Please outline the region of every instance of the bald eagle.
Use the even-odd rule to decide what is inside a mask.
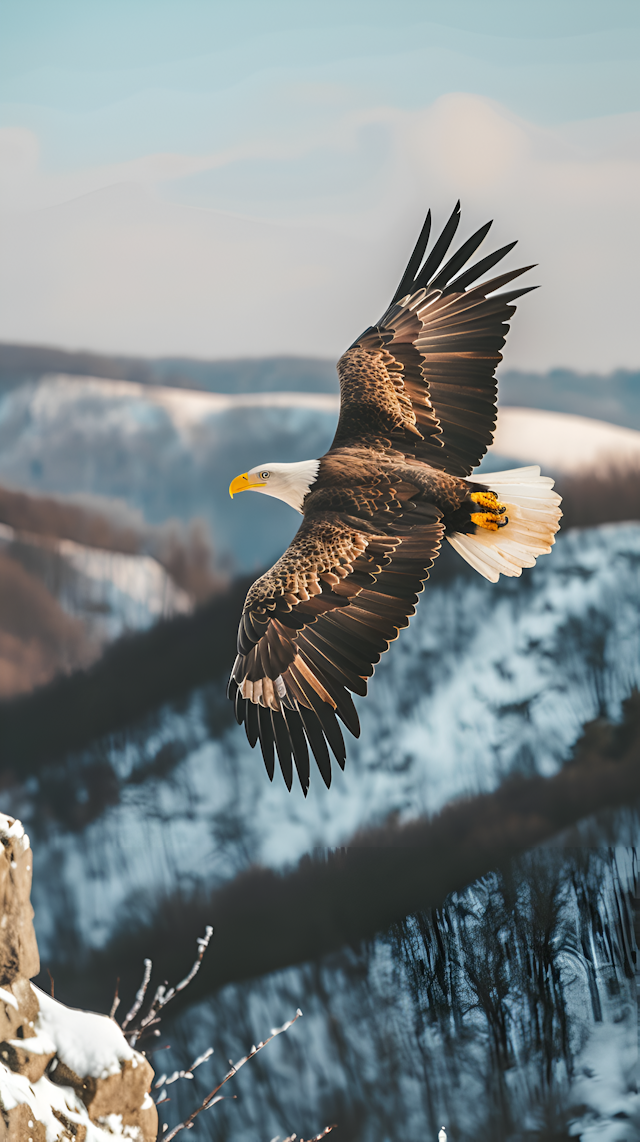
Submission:
[[[533,266],[509,271],[480,284],[474,284],[515,246],[514,241],[464,269],[491,227],[488,222],[444,261],[461,219],[459,202],[429,253],[430,211],[399,285],[381,319],[363,332],[338,361],[341,399],[339,420],[332,446],[322,458],[296,463],[262,463],[231,481],[230,495],[248,489],[282,499],[304,517],[285,554],[249,589],[239,625],[237,655],[228,691],[251,746],[260,743],[268,776],[273,780],[276,752],[287,789],[292,787],[294,764],[305,796],[310,783],[310,750],[328,788],[331,781],[330,750],[343,769],[345,746],[338,719],[357,737],[360,725],[351,694],[365,695],[375,664],[409,621],[444,538],[482,576],[495,583],[500,575],[517,576],[551,548],[561,514],[552,481],[533,466],[479,477],[471,475],[492,442],[496,421],[496,369],[517,298],[536,287],[502,289]]]

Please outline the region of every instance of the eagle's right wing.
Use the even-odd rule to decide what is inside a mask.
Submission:
[[[429,238],[430,213],[393,300],[378,324],[365,331],[338,362],[341,387],[341,413],[332,448],[366,442],[378,447],[390,446],[455,476],[468,476],[491,444],[496,422],[497,383],[494,376],[515,307],[511,303],[534,286],[496,293],[505,285],[531,267],[516,269],[478,285],[473,285],[514,247],[512,242],[460,273],[485,237],[491,222],[482,227],[442,266],[460,220],[459,202],[423,265]]]

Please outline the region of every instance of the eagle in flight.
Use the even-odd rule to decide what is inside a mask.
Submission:
[[[321,458],[295,463],[262,463],[231,481],[230,494],[250,489],[282,500],[302,514],[300,529],[281,559],[249,589],[239,625],[237,655],[228,687],[238,723],[244,725],[250,745],[260,743],[269,778],[273,778],[276,753],[287,788],[291,789],[294,764],[305,796],[310,780],[310,751],[327,786],[331,780],[330,750],[343,768],[346,754],[338,718],[355,737],[360,732],[352,694],[364,695],[375,665],[410,618],[444,538],[482,576],[495,583],[500,575],[517,576],[551,548],[561,514],[553,483],[535,466],[481,476],[471,475],[492,442],[496,421],[496,370],[517,299],[534,287],[502,289],[533,266],[512,270],[476,285],[514,246],[512,242],[465,269],[491,226],[488,222],[445,261],[460,220],[459,202],[429,253],[430,211],[401,280],[382,318],[361,335],[338,361],[341,400],[338,427],[329,451]]]

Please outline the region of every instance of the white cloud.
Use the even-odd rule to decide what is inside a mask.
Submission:
[[[639,260],[640,116],[627,115],[545,129],[522,121],[497,104],[473,95],[453,94],[418,112],[386,108],[343,113],[337,103],[334,120],[303,134],[281,132],[207,155],[150,155],[120,165],[54,175],[36,170],[37,140],[25,130],[0,134],[0,154],[9,153],[11,173],[0,230],[0,337],[119,351],[225,356],[282,352],[336,355],[377,316],[396,283],[427,204],[434,205],[437,225],[461,196],[465,234],[491,216],[497,220],[489,240],[497,244],[521,237],[512,261],[540,263],[532,278],[544,287],[523,300],[509,339],[507,365],[538,370],[557,365],[604,371],[617,366],[639,367],[636,267]],[[197,208],[187,204],[203,171],[210,171]],[[315,191],[319,163],[331,191]],[[293,206],[292,171],[298,178]],[[235,203],[233,214],[218,207]],[[260,194],[268,176],[270,193]]]

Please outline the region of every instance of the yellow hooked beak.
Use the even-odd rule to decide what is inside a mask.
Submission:
[[[246,490],[265,486],[265,481],[251,482],[248,474],[244,473],[234,478],[229,487],[229,492],[232,499],[235,494]]]

